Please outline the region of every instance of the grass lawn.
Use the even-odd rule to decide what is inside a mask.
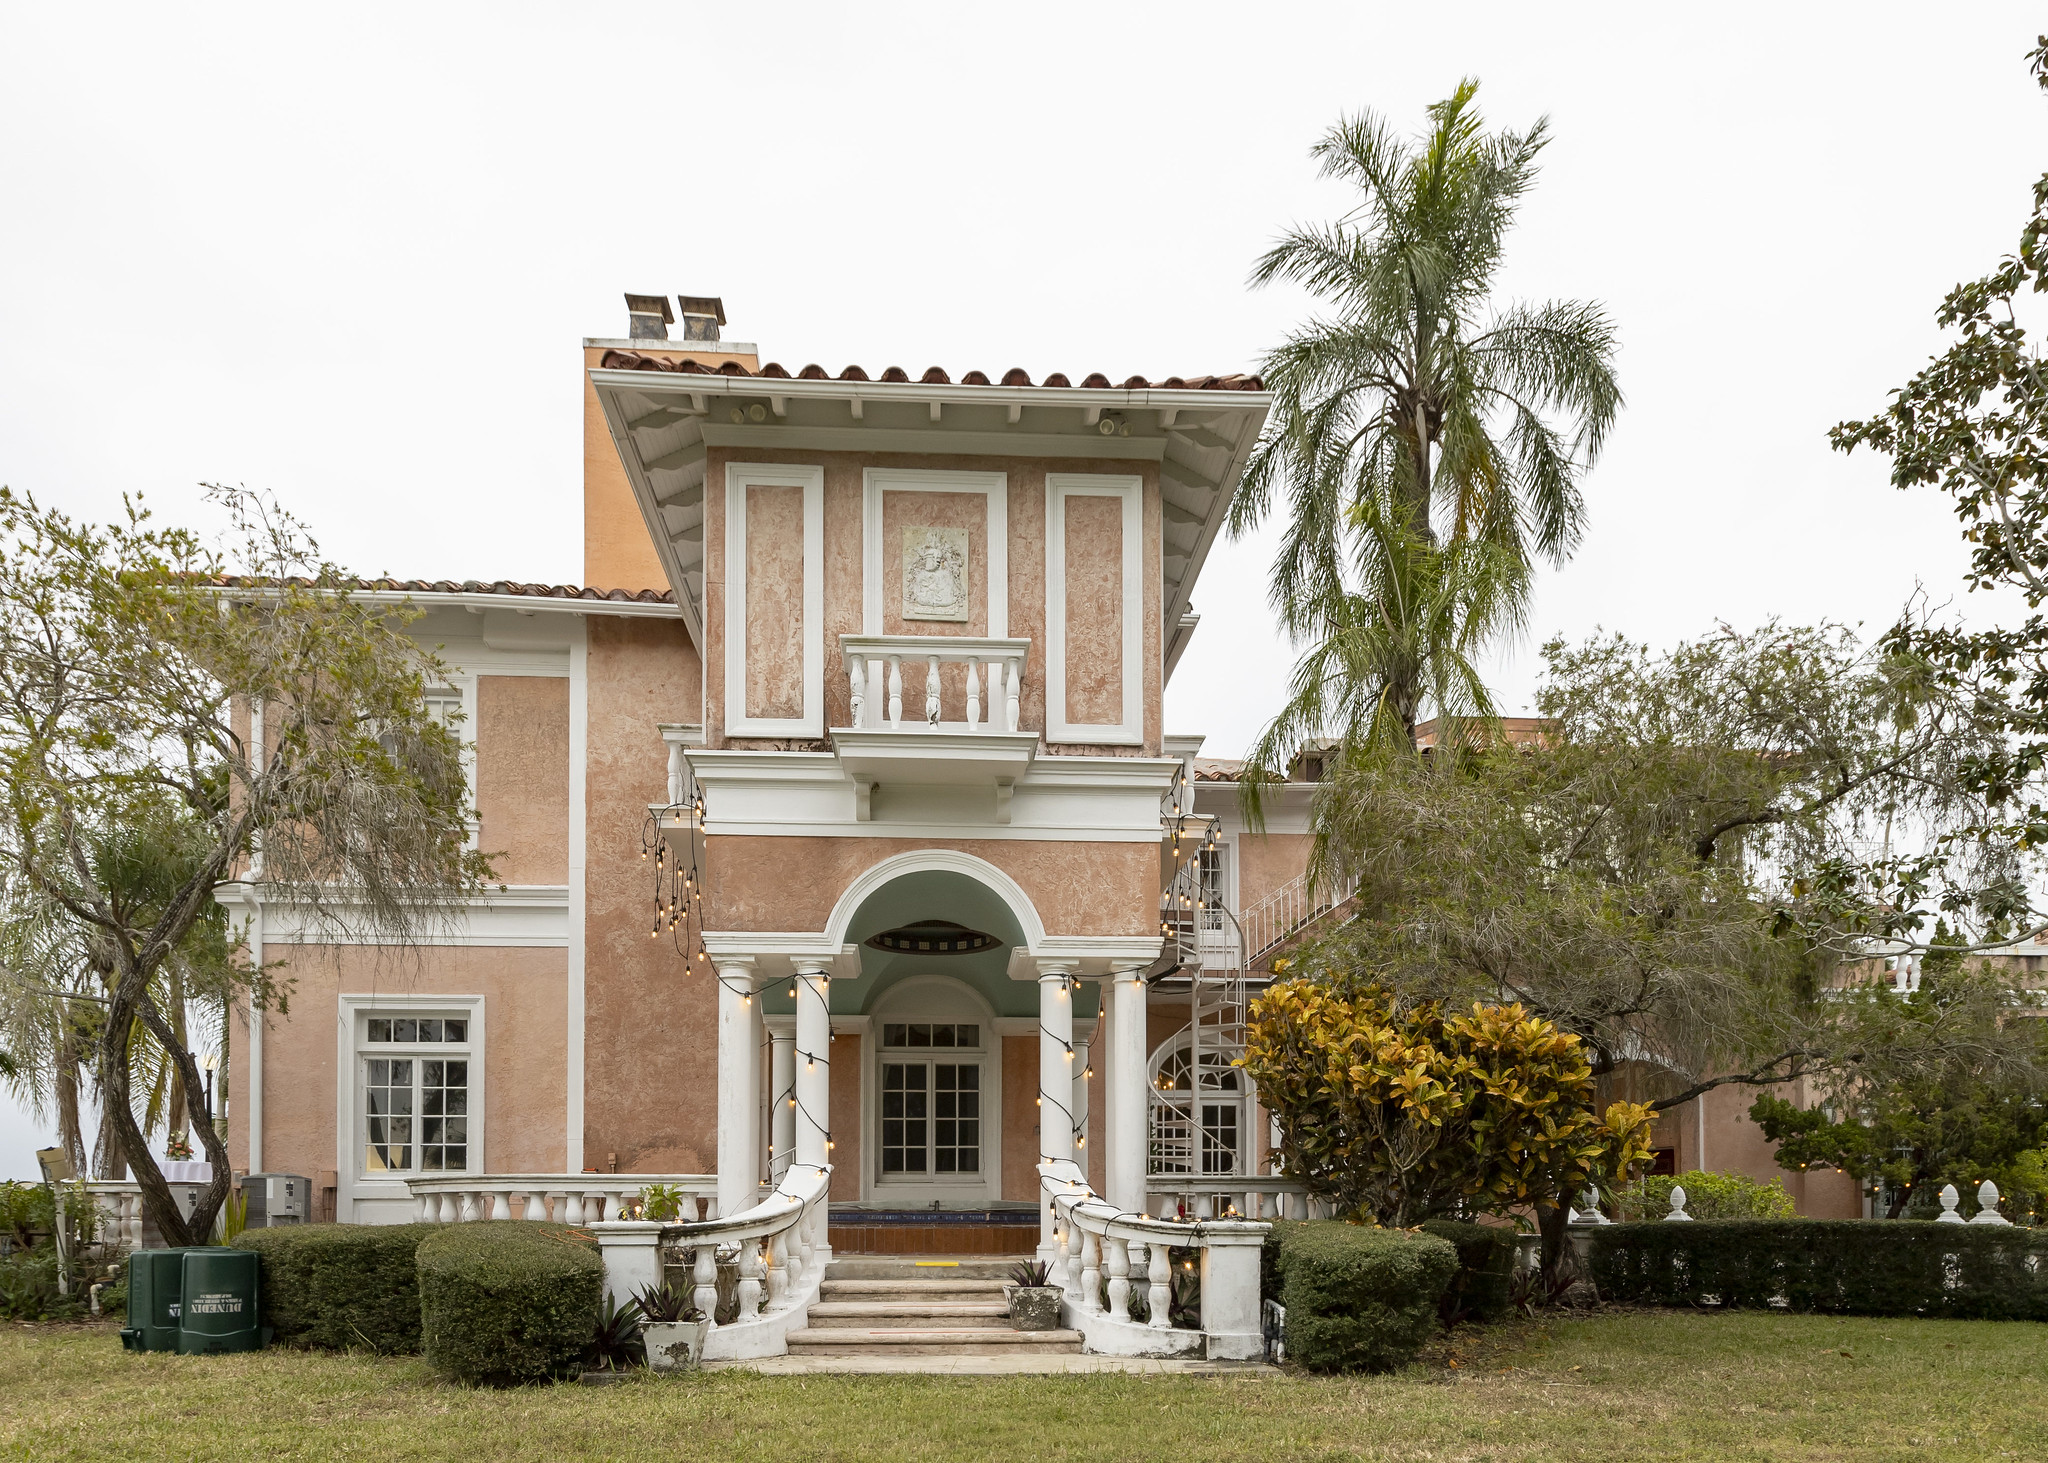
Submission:
[[[1485,1463],[1495,1460],[1714,1460],[1900,1460],[2048,1459],[2048,1325],[1631,1311],[1546,1324],[1456,1332],[1406,1373],[1380,1378],[1045,1376],[971,1378],[767,1376],[728,1372],[622,1384],[476,1392],[441,1384],[419,1360],[281,1352],[217,1358],[124,1355],[111,1328],[7,1326],[0,1334],[0,1456],[42,1460],[320,1458],[412,1463],[443,1459],[729,1459],[768,1463],[797,1459],[1144,1459],[1178,1463],[1349,1458]]]

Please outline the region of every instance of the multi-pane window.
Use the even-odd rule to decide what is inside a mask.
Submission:
[[[881,1173],[885,1176],[918,1177],[972,1175],[978,1179],[982,1171],[981,1096],[982,1064],[979,1060],[914,1060],[886,1054],[881,1064]],[[935,1049],[972,1050],[980,1046],[980,1027],[975,1023],[884,1023],[882,1047],[913,1051]]]
[[[928,1023],[885,1023],[883,1041],[884,1047],[907,1048],[978,1048],[980,1044],[979,1027],[974,1024]]]
[[[364,1020],[361,1066],[363,1174],[457,1173],[469,1170],[471,1091],[468,1051],[469,1019],[460,1017],[369,1016]]]
[[[1150,1095],[1149,1163],[1153,1174],[1235,1175],[1246,1172],[1244,1136],[1246,1101],[1237,1070],[1225,1067],[1208,1067],[1202,1073],[1199,1092],[1194,1092],[1189,1051],[1184,1045],[1160,1061]]]

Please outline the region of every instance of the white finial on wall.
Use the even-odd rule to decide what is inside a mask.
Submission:
[[[1957,1209],[1959,1197],[1958,1192],[1953,1183],[1943,1186],[1939,1196],[1943,1211],[1936,1216],[1936,1222],[1961,1224],[1965,1222]]]
[[[2011,1221],[2000,1214],[1998,1208],[2000,1195],[1995,1183],[1987,1178],[1980,1186],[1978,1191],[1979,1211],[1969,1222],[1973,1224],[1996,1225],[2010,1225]]]
[[[1683,1187],[1675,1185],[1670,1194],[1670,1210],[1665,1217],[1665,1221],[1680,1221],[1691,1222],[1693,1217],[1685,1212],[1686,1193]]]

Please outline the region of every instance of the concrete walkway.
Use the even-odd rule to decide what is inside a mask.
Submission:
[[[751,1360],[718,1360],[702,1363],[705,1370],[745,1369],[765,1375],[828,1375],[898,1374],[972,1376],[1105,1373],[1151,1375],[1282,1376],[1281,1368],[1260,1363],[1213,1362],[1200,1360],[1114,1357],[1091,1355],[948,1356],[843,1356],[789,1355]]]

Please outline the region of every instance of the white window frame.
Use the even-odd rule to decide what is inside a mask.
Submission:
[[[871,636],[884,634],[884,587],[888,556],[884,535],[884,495],[889,492],[980,493],[986,497],[984,578],[987,595],[987,637],[1007,637],[1007,474],[1003,472],[893,468],[868,468],[863,474],[863,633]]]
[[[977,1204],[999,1200],[1003,1191],[1003,1035],[1003,1023],[979,992],[959,978],[934,972],[907,976],[884,989],[863,1021],[861,1198],[870,1201],[902,1200],[924,1206],[934,1201]],[[980,1028],[981,1102],[981,1173],[972,1181],[962,1183],[960,1175],[889,1175],[885,1180],[881,1173],[881,1089],[884,1024],[942,1021],[977,1024]],[[910,1060],[935,1059],[944,1049],[915,1049],[922,1054]]]
[[[471,1175],[487,1173],[485,1141],[487,1106],[486,1059],[487,1046],[486,1001],[483,995],[433,994],[343,993],[337,999],[337,1180],[341,1204],[337,1219],[355,1218],[354,1203],[366,1200],[411,1200],[405,1177],[366,1177],[361,1170],[362,1145],[360,1059],[377,1054],[364,1039],[367,1019],[372,1015],[453,1016],[469,1021],[467,1047],[470,1132],[468,1162],[464,1172]],[[441,1177],[445,1175],[418,1173],[408,1177]]]
[[[1237,1172],[1230,1174],[1179,1173],[1173,1174],[1154,1172],[1152,1165],[1154,1111],[1164,1104],[1159,1095],[1159,1078],[1162,1068],[1177,1055],[1189,1054],[1192,1046],[1191,1032],[1185,1027],[1154,1050],[1147,1063],[1146,1166],[1148,1177],[1187,1182],[1197,1189],[1209,1183],[1255,1175],[1258,1170],[1258,1136],[1254,1129],[1257,1118],[1256,1094],[1248,1077],[1239,1070],[1237,1094],[1218,1092],[1205,1095],[1190,1062],[1190,1120],[1197,1131],[1195,1161],[1200,1164],[1201,1106],[1237,1107]]]
[[[1142,745],[1144,738],[1142,479],[1137,476],[1051,473],[1047,474],[1046,595],[1046,740],[1050,743]],[[1066,624],[1065,504],[1072,497],[1110,497],[1121,501],[1122,561],[1122,721],[1109,724],[1076,723],[1066,720]]]
[[[733,463],[726,467],[725,534],[725,731],[728,736],[816,739],[824,735],[823,467],[806,465]],[[754,486],[803,488],[803,573],[802,712],[796,717],[750,717],[746,715],[746,493]]]

